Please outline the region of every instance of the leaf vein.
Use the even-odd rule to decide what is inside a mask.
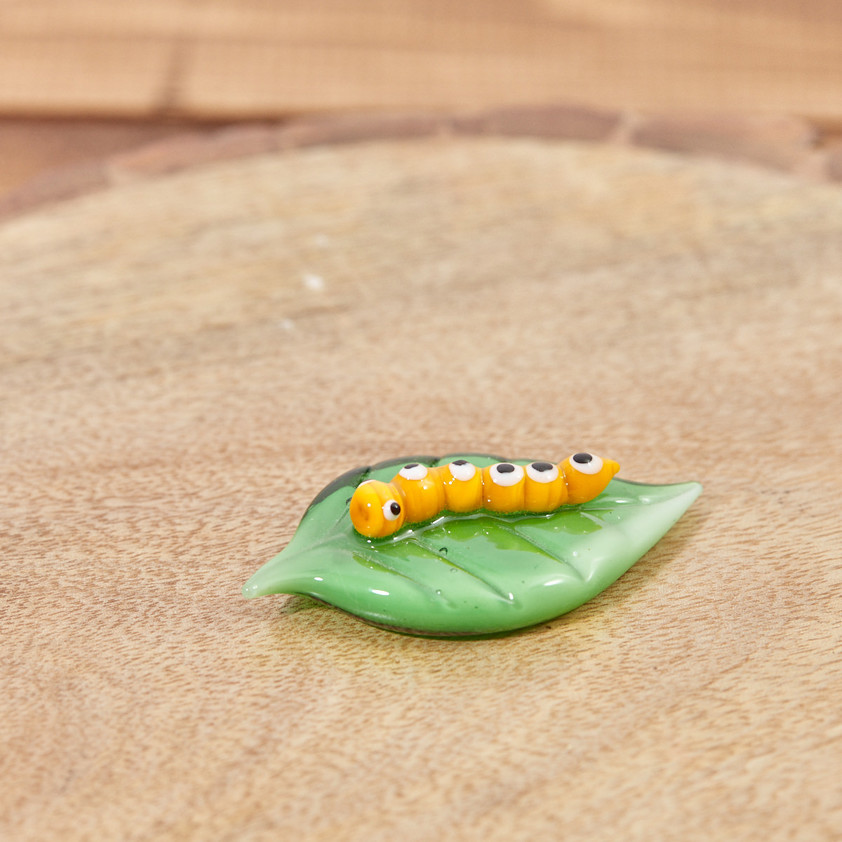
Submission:
[[[428,551],[437,557],[448,566],[460,571],[465,574],[470,578],[478,582],[491,592],[510,603],[509,592],[501,589],[492,582],[471,570],[457,563],[435,549],[432,545],[416,536],[410,539],[410,541],[420,547]]]
[[[548,557],[565,567],[569,568],[580,581],[584,582],[585,580],[580,571],[571,563],[558,555],[552,550],[524,534],[519,529],[507,526],[504,522],[500,522],[500,530],[517,537],[524,541]]]

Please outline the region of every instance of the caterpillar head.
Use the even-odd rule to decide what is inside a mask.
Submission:
[[[377,538],[389,536],[401,528],[405,519],[405,507],[399,491],[391,484],[376,480],[368,480],[357,487],[352,496],[349,507],[352,523],[358,532],[368,538]]]
[[[568,504],[575,504],[582,503],[595,498],[605,489],[612,478],[618,471],[620,466],[617,462],[584,452],[579,452],[565,459],[560,467],[565,477],[568,490]]]

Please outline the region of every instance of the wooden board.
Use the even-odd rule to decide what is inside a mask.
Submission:
[[[107,122],[67,123],[68,132],[59,130],[53,146],[44,127],[50,121],[31,121],[31,126],[0,123],[0,147],[4,153],[0,168],[0,187],[5,177],[54,160],[54,166],[26,179],[0,197],[0,219],[49,203],[112,186],[197,165],[249,155],[316,146],[391,139],[461,136],[498,136],[563,140],[605,141],[753,163],[820,181],[842,181],[842,144],[818,124],[791,116],[767,115],[642,114],[563,104],[545,107],[506,107],[466,113],[410,111],[354,113],[340,116],[303,118],[285,121],[214,126],[207,123],[184,133],[171,123],[137,123],[134,130],[123,132],[120,123],[101,133]],[[84,144],[101,150],[100,156],[84,158]],[[158,142],[141,144],[142,136],[153,137],[160,131]],[[132,136],[142,145],[130,148]]]
[[[26,3],[0,2],[0,112],[147,116],[161,113],[217,118],[278,116],[293,112],[393,107],[465,108],[575,101],[612,108],[770,111],[819,117],[839,124],[842,119],[839,91],[842,86],[842,16],[835,0],[684,0],[525,0],[516,4],[500,0],[408,0],[386,3],[381,0],[286,0],[282,4],[263,0],[163,0],[118,4],[102,0],[30,0]]]
[[[445,137],[363,143],[256,155],[167,174],[159,171],[0,223],[0,376],[2,463],[3,692],[0,696],[0,837],[17,840],[232,839],[380,840],[837,839],[842,833],[842,713],[840,546],[842,191],[760,169],[620,147],[524,139]],[[476,642],[422,640],[381,631],[300,597],[240,598],[244,578],[288,541],[311,496],[347,467],[406,453],[478,449],[513,456],[551,456],[589,447],[618,458],[624,477],[653,482],[701,479],[706,491],[676,528],[621,580],[583,609],[523,634]]]
[[[74,119],[70,120],[55,120],[31,118],[0,119],[0,197],[36,180],[42,183],[57,175],[56,170],[90,164],[110,155],[128,151],[165,138],[183,134],[186,127],[182,124],[160,121],[135,121]],[[212,131],[214,127],[206,127],[206,131]]]

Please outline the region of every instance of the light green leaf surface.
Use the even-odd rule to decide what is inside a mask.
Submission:
[[[414,460],[433,467],[464,457],[480,467],[502,460],[488,455],[462,454],[443,457],[408,457],[349,472],[328,485],[310,505],[289,545],[253,575],[242,589],[246,598],[279,593],[310,595],[375,624],[428,636],[481,635],[509,631],[552,619],[581,605],[613,583],[668,531],[701,492],[701,485],[692,482],[670,485],[647,485],[614,479],[600,496],[588,503],[560,509],[548,515],[450,515],[419,527],[406,528],[390,538],[369,540],[355,532],[347,507],[353,491],[361,481],[372,478],[389,481],[403,464]]]

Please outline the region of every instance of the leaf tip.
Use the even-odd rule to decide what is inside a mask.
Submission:
[[[250,599],[279,592],[282,582],[279,582],[277,571],[277,556],[259,568],[246,582],[242,588],[242,593],[245,598]]]
[[[259,588],[252,581],[250,578],[242,587],[242,594],[246,599],[250,599],[259,596]]]
[[[703,485],[697,481],[690,481],[683,484],[686,486],[686,495],[688,499],[688,506],[700,496],[703,490]]]

